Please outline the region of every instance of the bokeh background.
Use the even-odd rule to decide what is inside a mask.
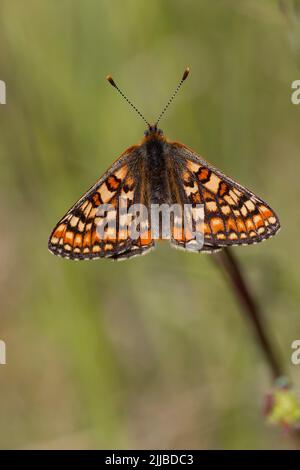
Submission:
[[[47,249],[47,239],[55,223],[126,147],[141,139],[145,125],[103,79],[109,72],[150,121],[155,119],[188,64],[192,74],[161,124],[169,138],[182,141],[263,198],[278,212],[283,227],[278,236],[261,245],[234,249],[252,289],[260,303],[271,335],[299,391],[299,368],[290,364],[291,342],[300,337],[299,309],[300,299],[299,205],[300,139],[299,130],[300,106],[291,105],[291,81],[300,79],[299,56],[300,46],[298,2],[265,0],[169,0],[148,2],[137,0],[0,0],[0,79],[7,83],[7,104],[0,107],[0,222],[0,336],[7,344],[7,366],[0,366],[0,448],[173,448],[290,448],[295,445],[282,431],[268,427],[261,415],[262,399],[271,386],[270,372],[249,326],[221,272],[208,255],[187,254],[163,245],[149,255],[117,264],[105,260],[80,264],[51,256]]]

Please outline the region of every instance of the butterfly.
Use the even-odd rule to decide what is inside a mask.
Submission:
[[[179,142],[169,141],[158,127],[158,123],[189,74],[189,68],[186,68],[180,82],[154,125],[150,125],[139,111],[118,87],[111,76],[106,77],[110,83],[135,110],[148,125],[141,142],[128,148],[112,165],[100,179],[77,201],[57,224],[50,237],[48,247],[53,254],[75,260],[83,260],[105,258],[116,260],[124,259],[149,252],[155,245],[152,227],[154,223],[150,207],[192,207],[189,216],[189,230],[183,230],[182,223],[174,213],[170,218],[170,231],[164,238],[160,227],[156,239],[168,238],[172,246],[197,252],[212,253],[229,246],[254,244],[263,241],[276,234],[280,227],[279,219],[267,203],[250,191],[212,166],[190,148]],[[134,206],[143,207],[147,211],[139,210],[138,234],[133,237],[129,228],[135,216],[129,210]],[[195,207],[203,207],[203,217],[198,219],[195,215]],[[201,232],[202,236],[202,245],[195,243],[195,236]]]

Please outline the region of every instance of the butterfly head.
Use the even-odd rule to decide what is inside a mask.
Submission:
[[[144,136],[147,137],[153,136],[154,137],[162,137],[163,135],[163,131],[160,129],[158,129],[156,124],[153,125],[149,124],[148,129],[147,128],[144,132]]]

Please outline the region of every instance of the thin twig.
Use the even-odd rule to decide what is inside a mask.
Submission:
[[[285,375],[283,368],[274,350],[274,347],[268,335],[267,330],[265,327],[261,310],[252,293],[248,283],[246,280],[241,267],[230,248],[226,248],[219,253],[213,256],[218,265],[220,266],[233,287],[235,294],[252,324],[260,346],[265,355],[274,379],[274,380]]]

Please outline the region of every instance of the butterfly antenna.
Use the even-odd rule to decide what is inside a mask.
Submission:
[[[171,96],[169,100],[163,109],[157,120],[155,125],[157,126],[157,125],[174,99],[181,87],[183,83],[189,75],[190,69],[189,67],[185,67],[187,68],[185,69],[182,77],[176,88]]]
[[[117,85],[110,74],[106,78],[111,85],[115,88],[116,88],[119,93],[129,104],[144,121],[147,125],[149,128],[150,126],[150,124],[149,123],[142,114],[136,107],[128,98],[120,89]]]

